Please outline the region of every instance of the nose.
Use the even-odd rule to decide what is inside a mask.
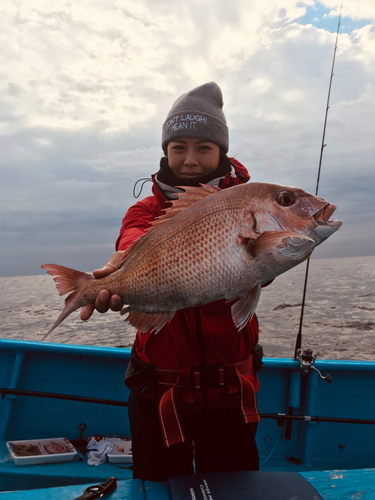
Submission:
[[[195,151],[194,148],[187,147],[186,152],[184,159],[184,164],[187,166],[194,166],[198,165],[198,159]]]

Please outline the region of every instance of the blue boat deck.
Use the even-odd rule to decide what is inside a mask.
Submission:
[[[300,473],[317,491],[325,500],[375,500],[375,469],[363,469],[361,470],[319,471]],[[140,480],[122,479],[118,481],[116,489],[105,497],[109,500],[170,500],[168,484],[164,482],[144,482]],[[39,489],[16,491],[5,491],[0,493],[0,499],[9,500],[55,500],[79,497],[85,489],[94,483],[90,482],[86,484],[63,486]],[[299,500],[305,500],[299,497]]]
[[[5,442],[0,442],[0,473],[2,486],[0,494],[0,499],[9,500],[55,500],[79,497],[88,486],[100,483],[110,477],[115,476],[118,480],[116,489],[106,497],[110,500],[170,500],[168,483],[160,482],[151,482],[132,479],[132,470],[126,465],[105,463],[98,466],[88,466],[85,458],[72,462],[41,465],[25,465],[19,466],[10,461],[5,460],[7,453]],[[324,471],[306,470],[308,468],[302,465],[299,469],[299,474],[311,484],[325,500],[375,500],[375,469],[333,470]],[[296,466],[291,464],[288,468],[284,461],[277,464],[273,459],[264,469],[271,470],[296,470]],[[44,487],[40,488],[41,483]]]

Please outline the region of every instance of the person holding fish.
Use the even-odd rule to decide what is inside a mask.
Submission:
[[[199,307],[179,310],[156,334],[151,330],[137,333],[125,382],[131,390],[129,408],[134,464],[133,477],[145,480],[167,480],[171,475],[193,473],[195,467],[197,472],[232,470],[258,470],[259,462],[255,434],[259,418],[256,402],[256,395],[259,385],[255,372],[261,365],[258,343],[258,323],[255,315],[240,331],[235,327],[231,314],[231,304],[222,299]],[[131,206],[125,216],[116,246],[116,250],[123,251],[149,228],[151,222],[164,213],[165,208],[183,191],[177,186],[198,186],[204,184],[225,189],[248,181],[250,177],[245,167],[236,160],[228,158],[228,130],[223,110],[223,100],[220,88],[211,81],[181,96],[173,105],[163,125],[162,145],[165,155],[161,160],[159,171],[153,177],[153,195]],[[111,297],[108,291],[101,291],[96,302],[97,311],[118,310],[122,309],[122,298],[117,295]],[[117,269],[123,256],[120,252],[113,255],[108,264],[93,274],[97,277],[102,277]],[[82,309],[81,318],[87,320],[91,315],[95,306],[87,305]],[[181,253],[170,258],[182,258]],[[254,347],[258,357],[255,362]]]
[[[258,336],[259,330],[255,311],[262,286],[306,259],[317,246],[341,226],[341,221],[329,221],[336,207],[326,201],[299,188],[262,183],[247,183],[250,177],[245,167],[228,155],[228,130],[224,114],[221,90],[213,81],[189,91],[175,101],[163,125],[162,138],[163,157],[158,172],[152,176],[153,194],[129,208],[124,218],[114,253],[107,264],[92,275],[54,264],[42,265],[55,279],[60,296],[70,292],[62,312],[44,338],[71,313],[82,306],[81,318],[86,321],[96,309],[105,313],[109,308],[128,314],[126,320],[138,329],[125,379],[130,390],[129,411],[134,466],[133,477],[145,480],[164,481],[173,475],[190,473],[203,472],[259,469],[259,459],[255,436],[259,418],[256,396],[259,386],[256,373],[262,365]]]

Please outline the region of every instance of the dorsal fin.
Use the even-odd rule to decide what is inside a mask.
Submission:
[[[222,190],[218,187],[204,184],[202,184],[198,187],[184,186],[176,186],[181,189],[184,189],[184,192],[178,194],[178,200],[171,200],[172,206],[167,208],[164,214],[155,219],[151,224],[152,224],[148,231],[152,230],[156,227],[162,224],[174,216],[198,201],[212,194],[216,193]]]

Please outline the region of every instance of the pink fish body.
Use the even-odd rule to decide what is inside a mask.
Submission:
[[[158,332],[177,310],[198,306],[224,298],[231,301],[237,299],[232,306],[232,315],[235,325],[242,329],[254,312],[260,295],[261,285],[304,261],[318,245],[332,234],[341,226],[341,221],[329,221],[336,207],[325,200],[297,188],[264,183],[249,183],[222,190],[209,186],[186,188],[165,214],[156,220],[149,231],[129,247],[125,258],[119,269],[105,278],[95,279],[92,275],[53,264],[42,265],[55,279],[60,295],[70,292],[63,311],[46,336],[72,312],[86,304],[94,303],[100,290],[107,289],[113,294],[119,294],[127,305],[120,314],[128,313],[127,321],[144,332],[151,328]]]

